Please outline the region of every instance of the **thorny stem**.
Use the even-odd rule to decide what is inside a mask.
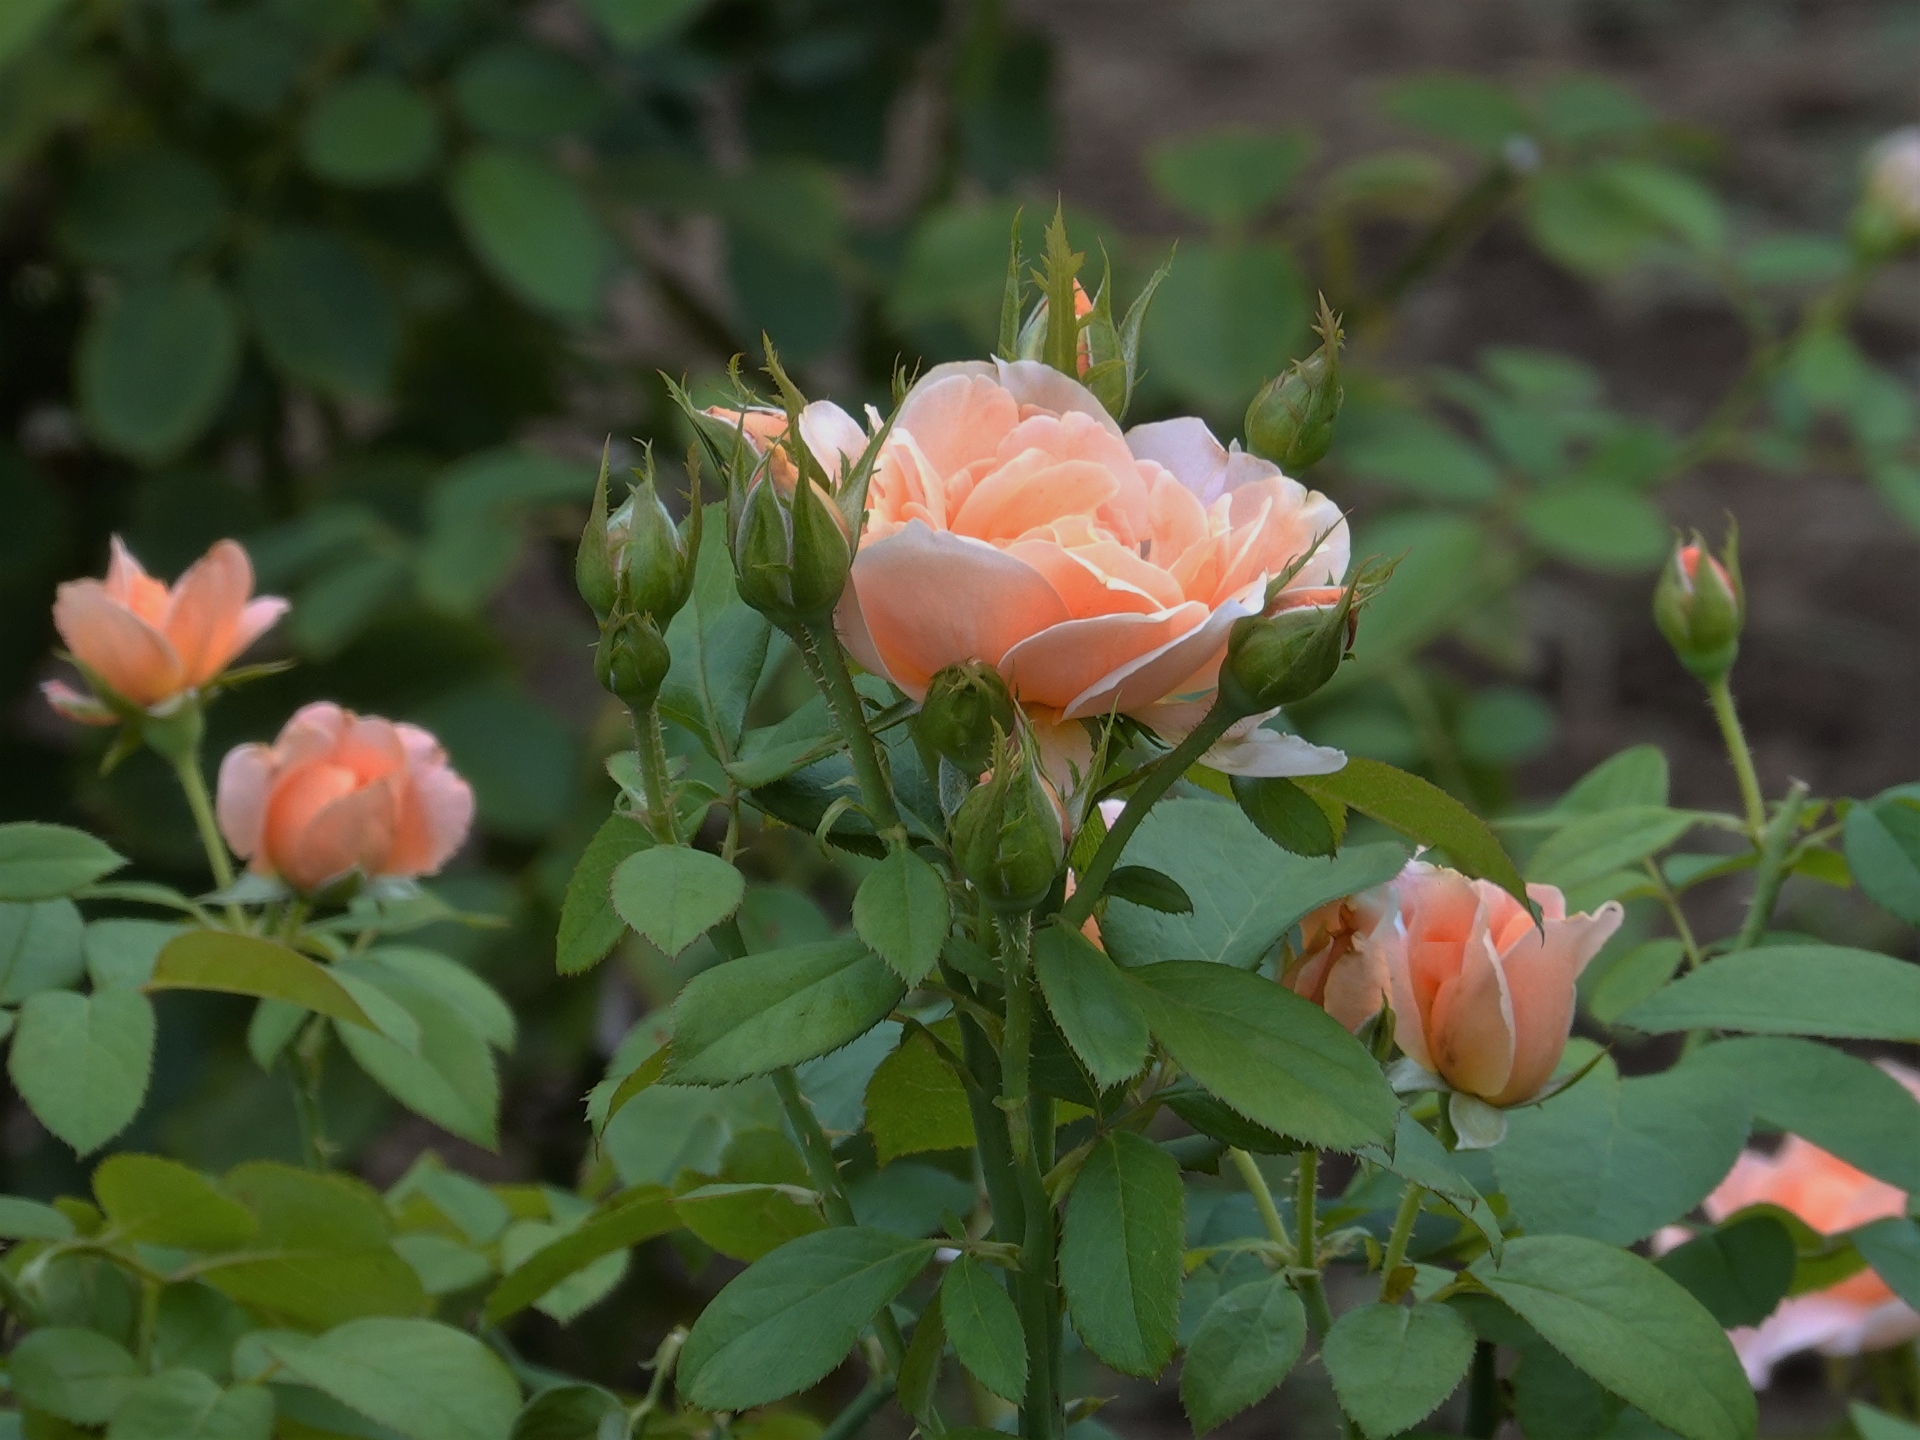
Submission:
[[[1152,805],[1228,730],[1238,717],[1217,703],[1186,738],[1146,769],[1146,773],[1078,879],[1074,895],[1062,906],[1059,920],[1064,929],[1077,929],[1090,917],[1109,876],[1133,832],[1141,824]]]
[[[1419,1215],[1425,1192],[1422,1186],[1409,1183],[1401,1199],[1389,1237],[1382,1263],[1381,1282],[1381,1299],[1385,1300],[1393,1281],[1394,1274],[1405,1262],[1406,1250]]]
[[[1808,793],[1805,782],[1795,781],[1759,839],[1760,857],[1756,869],[1755,889],[1742,928],[1731,947],[1735,951],[1752,948],[1759,943],[1772,916],[1785,878],[1797,835],[1799,817]]]
[[[1765,808],[1751,753],[1739,719],[1734,699],[1726,679],[1722,678],[1707,685],[1708,695],[1734,770],[1742,797],[1749,837],[1756,846],[1760,845],[1766,822]]]
[[[891,789],[840,643],[830,624],[809,625],[796,637],[802,658],[846,742],[863,805],[883,838],[893,845],[905,843],[906,833],[893,800]]]
[[[632,712],[632,717],[646,798],[648,826],[658,841],[669,845],[678,844],[679,837],[674,814],[662,726],[656,704],[649,704]]]
[[[1316,1336],[1323,1339],[1332,1326],[1332,1318],[1318,1269],[1318,1235],[1317,1212],[1319,1151],[1311,1148],[1301,1150],[1298,1161],[1295,1216],[1298,1229],[1296,1257],[1299,1278],[1296,1283]]]

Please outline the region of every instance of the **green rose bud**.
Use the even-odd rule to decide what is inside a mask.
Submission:
[[[922,706],[912,723],[917,739],[972,778],[977,776],[991,764],[995,735],[1013,732],[1016,720],[1014,703],[1002,678],[993,667],[977,661],[944,668],[932,677]]]
[[[1266,384],[1256,396],[1246,413],[1244,428],[1249,449],[1294,474],[1321,460],[1330,446],[1344,395],[1338,359],[1344,335],[1323,296],[1317,329],[1324,341],[1312,354]]]
[[[577,589],[598,620],[604,622],[614,607],[617,597],[615,545],[610,539],[608,507],[609,450],[604,451],[588,522],[583,530],[575,561],[575,575]]]
[[[1220,673],[1221,699],[1241,716],[1258,714],[1305,699],[1331,680],[1352,643],[1355,625],[1355,586],[1341,590],[1325,589],[1294,593],[1295,605],[1270,616],[1247,617],[1235,622],[1229,633],[1227,654]]]
[[[1030,911],[1048,896],[1065,862],[1066,848],[1062,817],[1028,747],[996,734],[993,775],[967,795],[954,817],[951,832],[954,856],[961,870],[994,910],[1008,913]]]
[[[810,482],[797,484],[791,503],[784,499],[770,478],[761,478],[748,492],[736,530],[733,550],[738,590],[745,602],[788,631],[828,621],[846,585],[852,560],[848,537],[831,503]]]
[[[616,515],[610,529],[624,537],[624,553],[621,564],[622,602],[632,613],[649,617],[662,629],[684,605],[692,589],[700,510],[696,504],[684,535],[659,498],[650,464],[626,503]]]
[[[627,614],[615,616],[604,626],[594,657],[594,671],[599,682],[636,714],[654,705],[670,666],[670,651],[655,624],[644,616]]]
[[[1744,590],[1739,571],[1737,532],[1731,533],[1721,559],[1709,554],[1697,533],[1691,542],[1677,548],[1656,585],[1653,608],[1656,622],[1683,665],[1703,683],[1711,685],[1723,680],[1735,663],[1744,619]]]

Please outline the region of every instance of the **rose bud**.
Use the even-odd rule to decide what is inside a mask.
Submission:
[[[610,443],[605,449],[588,518],[575,557],[576,588],[597,619],[604,622],[614,605],[617,597],[618,543],[610,533],[608,506]]]
[[[1391,982],[1386,959],[1387,949],[1374,932],[1393,923],[1397,912],[1390,887],[1382,886],[1320,907],[1301,921],[1302,942],[1298,953],[1280,975],[1282,985],[1323,1008],[1350,1031],[1358,1031],[1377,1015],[1390,998]]]
[[[1324,587],[1281,594],[1277,613],[1241,619],[1232,626],[1220,679],[1222,700],[1242,716],[1259,714],[1303,700],[1330,681],[1351,647],[1355,629],[1355,587]]]
[[[1066,860],[1066,843],[1062,811],[1047,786],[1029,746],[996,733],[993,774],[968,794],[954,817],[951,829],[954,856],[963,874],[979,890],[991,908],[1004,912],[1030,911],[1048,896]]]
[[[647,617],[634,614],[615,613],[604,626],[594,657],[594,672],[600,684],[637,714],[654,705],[671,663],[671,654],[656,625]]]
[[[928,747],[972,778],[990,766],[995,734],[1011,733],[1015,727],[1015,706],[1003,679],[991,666],[976,661],[945,667],[929,680],[925,701],[912,723],[915,734]]]
[[[846,586],[852,560],[850,544],[837,510],[815,483],[795,486],[790,504],[771,479],[762,478],[749,490],[735,535],[733,551],[738,589],[743,601],[788,631],[829,620]]]
[[[1455,1089],[1499,1108],[1533,1099],[1552,1076],[1566,1045],[1574,1013],[1576,978],[1623,921],[1620,903],[1612,900],[1591,914],[1566,915],[1564,896],[1552,885],[1528,885],[1528,895],[1543,911],[1540,925],[1516,898],[1492,883],[1414,860],[1390,884],[1394,907],[1386,923],[1374,927],[1361,944],[1381,951],[1390,980],[1397,1038],[1406,1055]]]
[[[89,697],[56,680],[42,687],[49,704],[68,718],[91,724],[111,724],[136,712],[156,710],[214,680],[247,648],[286,613],[290,602],[274,596],[252,597],[253,571],[247,552],[234,540],[219,540],[170,587],[150,576],[116,535],[106,580],[82,579],[59,585],[53,612],[54,626],[96,693]]]
[[[1324,339],[1312,354],[1266,384],[1251,403],[1243,421],[1249,449],[1292,473],[1302,471],[1322,458],[1330,446],[1344,397],[1339,358],[1344,335],[1323,296],[1316,330]]]
[[[1853,222],[1856,243],[1875,258],[1889,256],[1920,236],[1920,126],[1907,126],[1891,132],[1870,148],[1866,160],[1866,181],[1860,207]]]
[[[430,733],[416,726],[353,713],[329,702],[317,702],[295,712],[272,745],[249,744],[236,747],[223,761],[218,780],[217,813],[222,835],[255,874],[280,879],[299,892],[312,894],[355,874],[369,880],[416,877],[437,872],[467,838],[475,802],[470,786],[449,766],[445,752]]]
[[[1722,682],[1735,663],[1744,617],[1744,591],[1739,572],[1737,533],[1730,535],[1721,560],[1707,553],[1697,533],[1692,542],[1677,548],[1657,583],[1653,606],[1656,622],[1683,665],[1706,685]]]
[[[615,519],[615,531],[625,543],[618,576],[620,606],[635,615],[647,617],[662,631],[691,595],[700,536],[702,510],[696,499],[685,527],[678,526],[658,497],[651,456],[644,471],[635,471],[638,482]]]

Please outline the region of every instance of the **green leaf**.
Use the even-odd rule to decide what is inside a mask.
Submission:
[[[506,1366],[480,1339],[430,1320],[372,1317],[353,1321],[311,1338],[282,1333],[263,1338],[263,1347],[297,1379],[410,1440],[507,1440],[521,1403],[519,1386]]]
[[[723,1183],[698,1187],[677,1197],[674,1205],[681,1221],[700,1239],[725,1256],[751,1262],[795,1238],[822,1229],[825,1223],[810,1193],[785,1184],[755,1183]]]
[[[256,331],[270,360],[293,381],[310,385],[332,398],[381,399],[390,391],[400,343],[400,319],[381,278],[356,250],[324,231],[291,227],[270,234],[249,256],[240,283]]]
[[[1509,140],[1531,134],[1535,128],[1532,116],[1510,90],[1494,82],[1466,75],[1436,74],[1399,81],[1389,89],[1383,102],[1387,115],[1405,125],[1488,152],[1496,152]]]
[[[95,309],[84,328],[76,355],[76,381],[82,417],[89,434],[106,450],[137,461],[156,463],[177,455],[200,436],[218,413],[238,370],[240,329],[234,306],[221,288],[201,276],[185,274],[133,285]]]
[[[1726,245],[1727,218],[1719,196],[1699,181],[1675,168],[1648,160],[1622,158],[1606,162],[1599,171],[1605,184],[1654,224],[1698,251],[1718,252]]]
[[[1590,965],[1580,978],[1580,989],[1590,1015],[1605,1024],[1615,1024],[1619,1017],[1670,982],[1685,957],[1685,946],[1676,938],[1666,937],[1645,942],[1604,960],[1603,964]]]
[[[1148,172],[1157,190],[1173,205],[1215,226],[1243,225],[1274,205],[1285,193],[1315,148],[1311,133],[1300,131],[1275,133],[1231,127],[1186,136],[1157,146],[1148,155]]]
[[[77,1425],[98,1426],[106,1423],[133,1387],[140,1369],[124,1348],[94,1330],[55,1326],[32,1331],[21,1339],[9,1358],[9,1377],[14,1394],[23,1405]]]
[[[453,77],[453,94],[463,120],[480,134],[505,141],[546,142],[590,130],[608,113],[608,97],[592,74],[574,61],[543,46],[512,39],[496,41],[468,57]]]
[[[1320,1007],[1257,975],[1203,962],[1174,961],[1127,971],[1154,1035],[1188,1074],[1238,1113],[1274,1131],[1322,1148],[1350,1150],[1369,1142],[1387,1142],[1393,1135],[1398,1104],[1370,1053]]]
[[[1861,1402],[1855,1402],[1849,1407],[1848,1415],[1861,1440],[1920,1440],[1920,1426],[1901,1419]]]
[[[485,1253],[464,1242],[439,1233],[407,1233],[396,1237],[393,1243],[395,1249],[416,1273],[427,1295],[437,1298],[465,1291],[494,1276],[495,1266]]]
[[[517,1040],[517,1021],[512,1007],[493,987],[461,962],[439,952],[409,945],[383,945],[343,967],[343,973],[377,978],[385,988],[408,987],[433,995],[459,1014],[469,1029],[496,1049],[510,1052]]]
[[[1746,1037],[1725,1040],[1697,1049],[1687,1062],[1690,1069],[1720,1069],[1748,1090],[1757,1123],[1795,1133],[1860,1169],[1906,1191],[1920,1191],[1920,1104],[1897,1080],[1874,1064],[1818,1042],[1789,1038]]]
[[[1785,945],[1764,947],[1720,956],[1683,976],[1622,1016],[1620,1023],[1653,1034],[1712,1028],[1766,1034],[1906,1041],[1920,1041],[1920,967],[1880,953],[1834,946]]]
[[[519,1413],[511,1433],[511,1440],[605,1440],[628,1433],[628,1410],[615,1395],[595,1385],[578,1383],[556,1385],[535,1395]]]
[[[679,1228],[682,1222],[674,1210],[672,1195],[661,1186],[640,1186],[620,1192],[601,1204],[592,1215],[509,1271],[488,1296],[484,1312],[486,1323],[496,1325],[536,1301],[559,1283],[603,1257]]]
[[[1090,1350],[1109,1366],[1124,1373],[1151,1378],[1173,1357],[1183,1272],[1184,1198],[1177,1162],[1157,1145],[1132,1132],[1118,1131],[1096,1138],[1069,1196],[1060,1255],[1060,1273],[1075,1328]]]
[[[1844,845],[1849,871],[1864,893],[1880,907],[1910,925],[1920,925],[1920,806],[1910,796],[1898,793],[1851,807],[1845,823]]]
[[[1257,967],[1292,926],[1316,907],[1386,880],[1402,868],[1407,852],[1394,844],[1356,845],[1332,860],[1292,856],[1262,836],[1236,807],[1213,799],[1178,799],[1157,804],[1127,845],[1124,860],[1168,874],[1192,898],[1192,915],[1167,915],[1117,898],[1110,901],[1101,919],[1102,940],[1121,966],[1174,957],[1215,961],[1238,968]]]
[[[369,1314],[422,1314],[428,1303],[416,1274],[391,1247],[388,1215],[378,1196],[362,1183],[345,1176],[318,1174],[275,1162],[254,1162],[237,1167],[224,1177],[223,1190],[251,1210],[260,1224],[256,1240],[221,1264],[207,1267],[202,1279],[234,1299],[287,1323],[318,1329]]]
[[[922,1308],[900,1366],[895,1397],[903,1410],[923,1426],[933,1406],[940,1379],[946,1346],[944,1322],[940,1312],[940,1295],[937,1289]]]
[[[1183,246],[1144,323],[1145,366],[1182,397],[1213,413],[1237,413],[1262,383],[1306,348],[1309,305],[1305,283],[1290,253],[1279,245],[1260,242],[1220,244],[1202,242]]]
[[[1683,1287],[1637,1256],[1593,1240],[1569,1236],[1530,1236],[1510,1241],[1498,1268],[1483,1258],[1471,1273],[1557,1350],[1597,1382],[1685,1440],[1751,1440],[1756,1428],[1756,1403],[1739,1361],[1719,1324]]]
[[[1106,1089],[1132,1077],[1144,1066],[1150,1042],[1147,1020],[1126,981],[1106,953],[1078,931],[1047,924],[1036,933],[1033,944],[1035,974],[1059,1031],[1100,1088]]]
[[[227,1250],[244,1245],[255,1233],[258,1225],[248,1209],[222,1192],[213,1182],[179,1162],[152,1155],[122,1154],[109,1157],[96,1168],[93,1178],[94,1193],[103,1212],[129,1241],[199,1250]]]
[[[562,1326],[570,1325],[578,1316],[605,1299],[621,1283],[630,1267],[630,1257],[623,1248],[602,1254],[533,1300],[534,1307]],[[570,1233],[570,1225],[540,1220],[520,1220],[511,1225],[500,1239],[499,1266],[510,1271]]]
[[[393,77],[369,74],[336,83],[326,90],[302,124],[300,135],[301,152],[307,168],[322,179],[349,187],[374,187],[404,184],[424,176],[438,160],[441,128],[438,113],[423,96]]]
[[[1325,776],[1299,777],[1295,782],[1316,798],[1339,801],[1419,843],[1445,850],[1457,868],[1472,877],[1492,880],[1527,905],[1524,884],[1509,857],[1486,825],[1460,802],[1422,778],[1361,756],[1351,756],[1341,770]]]
[[[63,897],[126,865],[127,860],[90,834],[67,827],[36,822],[14,822],[0,825],[0,902],[38,901]]]
[[[1691,1211],[1725,1176],[1746,1142],[1750,1116],[1746,1087],[1724,1069],[1687,1062],[1665,1072],[1621,1080],[1611,1058],[1603,1058],[1585,1076],[1539,1105],[1507,1110],[1508,1134],[1491,1153],[1512,1212],[1530,1232],[1578,1234],[1620,1245],[1632,1244]]]
[[[706,508],[691,600],[674,618],[665,634],[673,660],[659,700],[662,711],[697,735],[716,759],[731,760],[741,740],[748,704],[764,668],[772,628],[766,618],[740,601],[727,542],[729,527],[725,502],[715,502]]]
[[[1624,487],[1600,481],[1571,481],[1535,491],[1518,507],[1518,520],[1530,539],[1550,556],[1592,569],[1633,573],[1659,565],[1672,547],[1672,537],[1662,513],[1647,498]]]
[[[165,145],[115,153],[86,168],[68,192],[56,233],[61,246],[86,264],[151,274],[215,238],[226,218],[227,201],[217,174],[199,157]]]
[[[21,1095],[40,1122],[82,1156],[99,1148],[131,1124],[146,1094],[155,1040],[155,1017],[149,1000],[137,991],[113,989],[86,996],[64,991],[48,991],[32,996],[21,1009],[8,1060],[8,1072]]]
[[[1266,1397],[1283,1381],[1301,1354],[1306,1332],[1305,1308],[1282,1276],[1272,1275],[1226,1292],[1210,1306],[1187,1347],[1180,1383],[1181,1400],[1197,1436],[1204,1434]]]
[[[488,1148],[496,1147],[500,1089],[492,1051],[470,1014],[429,985],[377,961],[346,961],[340,973],[395,1001],[417,1024],[419,1038],[417,1052],[386,1036],[363,1026],[335,1024],[336,1033],[359,1066],[404,1106],[454,1134]]]
[[[950,1265],[940,1287],[940,1313],[947,1333],[962,1364],[986,1387],[1003,1399],[1016,1403],[1024,1396],[1029,1371],[1024,1330],[1016,1306],[992,1271],[971,1256],[963,1255]]]
[[[64,0],[22,0],[9,6],[0,18],[0,64],[5,64],[28,46],[64,2]]]
[[[163,946],[147,987],[152,990],[191,989],[246,995],[286,1002],[372,1031],[377,1026],[334,971],[275,941],[230,932],[195,930],[180,935]]]
[[[428,535],[416,561],[420,594],[436,608],[453,615],[471,615],[510,575],[522,548],[521,519],[532,508],[584,501],[593,493],[596,472],[588,466],[516,445],[502,445],[469,455],[447,467],[433,483],[427,502]],[[530,750],[543,718],[548,729],[558,725],[549,712],[511,686],[479,681],[458,692],[467,732],[491,725],[462,746],[484,756],[486,771],[478,777],[450,743],[449,749],[462,773],[475,780],[481,816],[495,826],[526,834],[551,828],[565,809],[565,795],[552,799],[553,781],[531,793],[525,778],[515,783],[514,768],[531,766],[538,777],[551,763],[539,751],[553,748],[550,742]],[[501,799],[517,802],[503,814]],[[570,772],[574,756],[566,749],[565,760]],[[501,731],[512,738],[503,746]]]
[[[746,956],[704,971],[687,984],[673,1006],[673,1052],[665,1077],[674,1083],[700,1085],[726,1084],[829,1053],[861,1035],[886,1016],[906,993],[904,983],[854,937],[845,938]]]
[[[1428,416],[1411,409],[1371,407],[1343,419],[1334,454],[1343,467],[1367,479],[1382,482],[1403,493],[1430,500],[1459,504],[1479,504],[1498,498],[1503,484],[1499,467],[1479,447]]]
[[[689,1403],[707,1410],[740,1410],[765,1404],[813,1386],[844,1358],[873,1317],[918,1275],[932,1256],[936,1244],[862,1227],[833,1227],[793,1240],[755,1263],[720,1291],[696,1320],[679,1360],[682,1392]]]
[[[706,6],[709,0],[588,0],[588,6],[619,50],[630,52],[639,51],[666,37]]]
[[[613,907],[610,889],[613,870],[624,860],[655,843],[647,830],[635,819],[615,812],[604,822],[588,844],[570,878],[561,911],[556,947],[556,967],[561,974],[579,974],[596,966],[626,932],[626,926]]]
[[[583,321],[594,315],[611,258],[611,247],[598,219],[568,174],[544,162],[505,148],[483,147],[467,153],[455,166],[450,179],[450,201],[478,255],[502,284],[522,300],[563,319]]]
[[[855,933],[908,984],[918,983],[933,969],[951,927],[951,908],[945,881],[934,866],[912,849],[898,845],[861,882],[853,900],[852,919]]]
[[[1880,1219],[1852,1230],[1847,1237],[1861,1256],[1910,1308],[1920,1296],[1920,1227],[1908,1216],[1893,1216]]]
[[[1162,872],[1141,865],[1120,865],[1110,873],[1104,891],[1107,896],[1126,900],[1130,903],[1165,914],[1186,915],[1193,913],[1193,904],[1183,887]]]
[[[977,1140],[964,1086],[938,1053],[926,1032],[911,1028],[901,1038],[899,1045],[875,1070],[865,1091],[866,1128],[874,1139],[878,1163],[883,1166],[902,1155],[932,1151],[973,1148]],[[933,1029],[953,1049],[959,1045],[958,1021],[941,1021]]]
[[[1407,1306],[1373,1303],[1342,1314],[1324,1339],[1322,1355],[1341,1407],[1371,1440],[1378,1440],[1410,1429],[1433,1412],[1456,1389],[1473,1357],[1475,1334],[1465,1319],[1444,1305],[1423,1303]]]
[[[275,1406],[271,1390],[259,1385],[242,1385],[226,1391],[199,1370],[179,1368],[161,1371],[137,1381],[113,1415],[106,1440],[271,1440]]]
[[[1530,879],[1569,889],[1591,882],[1616,871],[1631,868],[1674,843],[1697,823],[1696,814],[1659,807],[1625,806],[1578,818],[1548,838],[1531,856],[1526,869]]]
[[[1328,811],[1291,780],[1283,777],[1254,778],[1235,776],[1230,780],[1233,796],[1243,812],[1266,837],[1291,854],[1310,857],[1331,857],[1337,853],[1339,839]]]
[[[745,896],[745,880],[734,866],[715,855],[681,846],[657,846],[636,851],[614,869],[611,881],[612,906],[626,922],[670,956],[679,954],[704,932],[737,912]]]
[[[95,989],[115,987],[142,988],[150,983],[160,950],[170,941],[185,932],[185,927],[177,923],[127,918],[111,918],[87,924],[82,945],[87,973]]]
[[[1360,1156],[1425,1189],[1455,1209],[1478,1229],[1497,1258],[1505,1245],[1499,1217],[1455,1163],[1454,1157],[1428,1130],[1407,1111],[1402,1111],[1397,1119],[1393,1145],[1390,1153],[1383,1147],[1364,1147]]]
[[[51,1206],[15,1196],[0,1196],[0,1238],[60,1240],[69,1239],[76,1233],[72,1222],[67,1215]]]
[[[1724,1327],[1757,1326],[1770,1315],[1792,1285],[1797,1258],[1794,1238],[1777,1220],[1761,1213],[1734,1220],[1702,1234],[1661,1256],[1656,1263],[1662,1271],[1684,1286]]]
[[[51,900],[16,904],[0,904],[0,1003],[17,1004],[42,991],[72,987],[84,972],[83,925],[78,909],[68,900]]]

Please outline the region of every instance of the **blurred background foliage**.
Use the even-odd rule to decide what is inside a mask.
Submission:
[[[1817,197],[1789,212],[1729,193],[1737,140],[1665,115],[1645,89],[1565,66],[1531,66],[1513,83],[1468,73],[1411,73],[1365,88],[1377,145],[1296,126],[1159,120],[1123,184],[1061,162],[1062,140],[1103,71],[1065,75],[1094,13],[956,0],[12,0],[0,26],[0,816],[91,824],[156,876],[202,884],[189,818],[152,755],[98,776],[99,749],[41,708],[54,582],[100,569],[113,531],[167,576],[223,534],[247,541],[264,590],[296,599],[272,646],[303,662],[215,707],[209,753],[271,734],[295,705],[317,696],[432,726],[479,794],[480,836],[435,888],[503,925],[427,935],[498,985],[523,1016],[495,1157],[404,1115],[347,1064],[335,1068],[330,1129],[370,1177],[391,1182],[428,1146],[484,1177],[574,1184],[591,1158],[581,1100],[632,1025],[681,978],[637,939],[593,983],[555,979],[552,936],[567,877],[613,794],[600,762],[622,736],[586,664],[594,631],[566,576],[603,438],[629,464],[643,442],[685,450],[657,372],[709,380],[768,333],[809,393],[884,404],[893,368],[986,353],[995,338],[1009,229],[1021,222],[1030,252],[1063,184],[1070,230],[1127,297],[1174,246],[1176,261],[1149,317],[1133,420],[1199,410],[1227,437],[1259,384],[1306,350],[1316,291],[1344,315],[1353,345],[1337,448],[1312,479],[1356,513],[1360,552],[1407,556],[1365,625],[1359,661],[1297,718],[1312,737],[1417,769],[1491,813],[1516,803],[1526,774],[1569,775],[1638,734],[1563,745],[1582,688],[1542,662],[1539,618],[1582,584],[1640,605],[1675,520],[1674,487],[1713,463],[1792,486],[1811,468],[1842,476],[1872,529],[1920,524],[1916,411],[1911,258],[1887,269],[1848,225],[1870,113],[1828,147],[1840,159]],[[1644,307],[1674,300],[1728,341],[1688,406],[1654,406],[1617,354],[1500,342],[1501,325],[1454,312],[1459,340],[1434,364],[1420,308],[1460,260],[1492,249],[1575,294]],[[153,1095],[123,1143],[214,1167],[293,1152],[290,1100],[246,1055],[239,1002],[168,996]],[[628,1183],[719,1164],[735,1134],[771,1123],[715,1103],[712,1115],[626,1109],[603,1157]],[[749,922],[794,939],[825,929],[846,898],[820,850],[798,834],[749,902]],[[0,1189],[33,1195],[74,1186],[78,1167],[16,1104],[0,1132]],[[569,1333],[573,1367],[612,1374],[641,1352],[634,1327],[602,1323]],[[805,692],[796,668],[774,664],[760,706],[771,718]],[[889,1043],[841,1062],[849,1104]],[[657,1275],[621,1303],[664,1314],[673,1283]],[[1598,25],[1658,26],[1626,4],[1592,7]],[[1123,6],[1115,31],[1155,32]],[[1178,87],[1134,98],[1177,108]]]

